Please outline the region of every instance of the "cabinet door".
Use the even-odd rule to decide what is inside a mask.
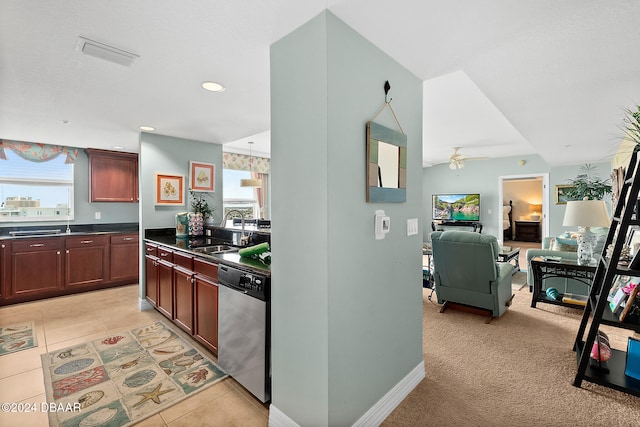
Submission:
[[[174,320],[177,325],[187,332],[191,334],[193,329],[193,272],[182,268],[178,266],[174,266]]]
[[[196,274],[194,286],[194,337],[202,344],[215,354],[218,352],[218,285],[208,278]]]
[[[10,267],[11,273],[9,287],[9,297],[18,296],[33,295],[43,292],[63,289],[63,239],[56,238],[54,239],[27,239],[12,243],[11,263]]]
[[[0,243],[0,300],[7,296],[8,290],[4,287],[7,286],[10,280],[10,254],[11,252],[10,243],[11,242],[8,241]]]
[[[87,149],[89,157],[90,202],[138,202],[138,188],[137,167],[138,157],[136,153],[131,153],[117,152],[105,150]]]
[[[113,282],[127,282],[134,283],[138,281],[139,277],[139,235],[132,233],[114,236],[111,236],[110,255],[110,280]]]
[[[158,281],[157,309],[168,318],[173,319],[173,264],[160,260],[157,267]]]
[[[65,264],[65,285],[70,288],[101,284],[107,282],[109,278],[109,265],[108,238],[105,236],[85,236],[81,237],[66,238]]]
[[[158,265],[157,258],[152,256],[147,255],[145,258],[145,295],[147,300],[155,307],[157,307],[158,285]]]

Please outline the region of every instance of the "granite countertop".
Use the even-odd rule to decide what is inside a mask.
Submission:
[[[214,238],[202,236],[187,238],[176,238],[175,235],[150,235],[145,238],[146,242],[158,244],[189,253],[192,255],[213,260],[223,264],[237,267],[251,271],[270,277],[270,265],[266,264],[260,260],[256,260],[251,258],[240,257],[237,250],[212,254],[205,254],[195,251],[194,248],[222,244],[228,244],[228,242]]]
[[[49,238],[69,236],[96,235],[111,234],[134,233],[138,232],[138,223],[122,223],[120,224],[97,224],[75,225],[70,226],[71,233],[65,233],[66,225],[50,226],[5,227],[0,228],[0,240],[13,239],[44,238]],[[9,234],[12,232],[36,232],[32,234],[17,236]],[[51,232],[59,229],[60,233],[53,233]]]

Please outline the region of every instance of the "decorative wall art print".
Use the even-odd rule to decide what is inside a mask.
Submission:
[[[169,174],[156,172],[155,175],[155,188],[154,192],[155,196],[155,205],[164,206],[185,206],[185,197],[184,176],[182,175]]]
[[[190,189],[195,192],[215,192],[215,165],[211,164],[193,161],[190,161],[189,165],[190,175]]]
[[[568,184],[565,185],[556,185],[555,188],[555,204],[566,204],[567,202],[568,201],[575,200],[575,199],[568,197],[566,194],[566,192],[575,186]]]

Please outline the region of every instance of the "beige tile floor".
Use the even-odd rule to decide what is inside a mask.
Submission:
[[[120,287],[33,302],[0,307],[0,326],[26,321],[35,321],[38,347],[0,356],[0,402],[36,404],[38,411],[30,413],[14,413],[0,412],[0,426],[14,426],[27,427],[48,425],[47,413],[40,411],[41,403],[45,402],[44,386],[40,355],[51,351],[105,336],[109,334],[145,325],[165,318],[155,310],[143,311],[138,310],[138,285]],[[268,426],[268,409],[231,378],[228,378],[137,424],[137,426],[228,426],[232,425],[251,426]],[[193,344],[215,360],[214,356],[192,340]]]

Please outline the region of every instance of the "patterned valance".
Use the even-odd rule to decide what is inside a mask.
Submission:
[[[74,163],[78,155],[78,149],[70,147],[40,143],[26,142],[0,139],[0,159],[6,160],[5,148],[10,149],[24,159],[36,162],[43,162],[51,160],[57,157],[61,154],[66,155],[65,163],[69,164]]]
[[[268,174],[270,173],[270,159],[267,158],[252,156],[251,168],[250,165],[250,156],[236,153],[224,152],[223,155],[223,168],[229,169],[249,171],[251,170],[254,172]]]

